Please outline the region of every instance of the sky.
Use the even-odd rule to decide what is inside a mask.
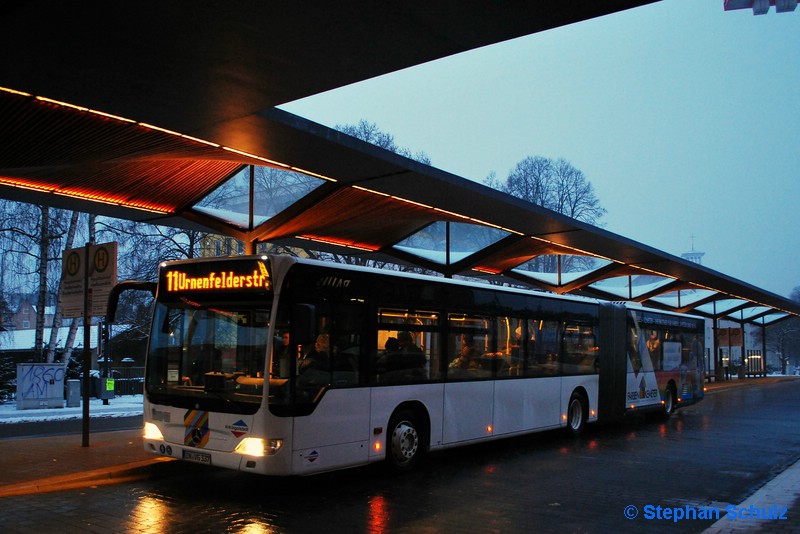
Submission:
[[[394,136],[396,145],[428,154],[433,166],[480,183],[493,171],[502,180],[522,159],[533,155],[566,159],[586,175],[607,213],[600,222],[603,229],[677,256],[692,250],[704,252],[703,266],[785,297],[800,284],[800,236],[797,211],[800,187],[800,11],[753,16],[752,10],[724,12],[722,0],[665,0],[658,3],[497,44],[396,72],[280,106],[286,110],[329,127],[366,120]]]

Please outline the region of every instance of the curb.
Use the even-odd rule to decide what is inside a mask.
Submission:
[[[156,458],[72,474],[49,477],[33,481],[28,481],[0,487],[0,497],[17,496],[59,491],[78,488],[93,487],[142,479],[148,475],[150,468],[154,465],[174,461],[174,458],[158,457]]]

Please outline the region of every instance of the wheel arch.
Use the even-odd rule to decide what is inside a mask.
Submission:
[[[409,400],[399,403],[392,412],[387,422],[392,420],[398,413],[405,411],[410,411],[416,415],[421,426],[419,430],[423,433],[422,442],[427,452],[430,447],[431,421],[429,411],[422,401],[414,400]]]

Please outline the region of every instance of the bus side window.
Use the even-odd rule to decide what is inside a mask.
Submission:
[[[318,313],[316,317],[315,331],[317,332],[316,338],[312,341],[301,344],[298,353],[299,359],[296,366],[297,378],[297,393],[299,402],[313,402],[317,400],[320,392],[326,387],[332,383],[331,362],[331,340],[329,331],[331,322],[328,314]]]
[[[565,375],[588,374],[596,373],[599,364],[596,360],[599,353],[597,349],[595,329],[593,325],[582,323],[565,323],[563,327],[562,360],[562,371]]]
[[[493,320],[483,316],[449,313],[448,318],[449,335],[447,340],[449,359],[447,374],[448,380],[467,380],[487,378],[492,377],[494,355],[492,351],[496,346],[494,335]]]
[[[349,303],[338,306],[335,310],[333,325],[333,332],[336,337],[332,340],[331,357],[332,384],[335,388],[359,385],[361,375],[363,350],[362,346],[363,340],[362,332],[364,323],[364,316],[363,305],[355,303]]]
[[[554,376],[560,374],[559,363],[559,322],[550,320],[531,319],[527,320],[527,339],[525,376]]]
[[[496,317],[495,322],[495,330],[494,335],[496,346],[489,349],[494,351],[487,354],[491,359],[492,369],[495,377],[501,378],[511,376],[518,376],[522,375],[523,363],[522,338],[523,334],[523,323],[521,319],[506,317]]]
[[[377,315],[378,326],[376,343],[372,352],[368,368],[372,370],[371,383],[383,384],[416,383],[439,379],[441,372],[440,367],[441,363],[438,331],[439,314],[433,311],[393,308],[378,308]]]

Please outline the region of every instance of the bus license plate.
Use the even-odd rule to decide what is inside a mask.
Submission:
[[[204,464],[211,465],[211,455],[207,453],[200,452],[188,450],[183,450],[183,459],[190,461]]]

